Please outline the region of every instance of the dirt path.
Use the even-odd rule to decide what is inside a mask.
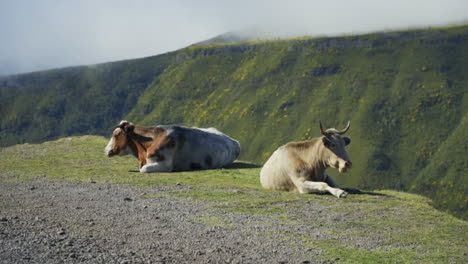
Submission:
[[[283,225],[272,215],[255,215],[227,212],[213,208],[209,205],[161,195],[151,195],[179,189],[190,188],[186,186],[160,187],[140,189],[133,186],[94,183],[67,183],[45,182],[43,180],[23,183],[0,182],[0,263],[332,263],[336,260],[321,260],[320,251],[302,247],[300,241],[286,235],[290,232],[300,233],[303,225]],[[324,236],[326,227],[321,228],[313,227],[306,230],[309,235]],[[319,204],[309,209],[309,214],[322,212]]]

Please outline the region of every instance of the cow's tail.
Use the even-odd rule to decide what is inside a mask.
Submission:
[[[234,160],[235,160],[239,157],[241,149],[240,143],[236,140],[233,140],[234,146]]]

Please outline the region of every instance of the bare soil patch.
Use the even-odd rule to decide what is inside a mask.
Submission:
[[[336,260],[322,260],[320,256],[321,252],[301,245],[301,241],[286,235],[291,232],[301,232],[302,224],[294,225],[285,225],[273,215],[256,215],[228,212],[212,208],[212,205],[157,194],[191,187],[183,186],[161,186],[153,188],[139,188],[131,186],[100,183],[64,183],[37,180],[29,182],[2,182],[0,189],[0,263],[194,263],[332,263]],[[313,230],[309,235],[327,236],[325,228]],[[314,204],[310,211],[322,212],[319,204]]]

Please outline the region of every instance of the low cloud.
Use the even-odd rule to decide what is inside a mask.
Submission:
[[[273,38],[312,35],[328,35],[353,34],[375,31],[445,25],[455,23],[468,22],[468,2],[460,0],[442,0],[384,1],[368,0],[342,1],[290,0],[286,1],[270,0],[249,0],[224,1],[210,0],[190,1],[176,0],[172,1],[152,0],[128,1],[122,0],[94,1],[90,0],[74,1],[62,1],[48,0],[38,1],[17,0],[0,2],[0,10],[0,75],[41,70],[51,68],[96,63],[149,56],[175,50],[229,31],[239,31],[254,32],[263,38]]]

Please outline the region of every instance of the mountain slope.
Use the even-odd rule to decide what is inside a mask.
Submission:
[[[2,117],[1,145],[30,141],[37,141],[69,134],[110,134],[109,127],[124,118],[140,125],[150,125],[175,123],[190,126],[215,127],[241,141],[242,147],[241,159],[261,163],[279,146],[289,141],[305,139],[318,136],[318,121],[323,120],[326,125],[341,128],[351,119],[349,154],[354,163],[352,171],[344,175],[329,170],[341,185],[365,188],[389,188],[423,193],[434,200],[436,206],[467,219],[466,151],[467,139],[462,134],[466,129],[467,101],[466,97],[468,53],[468,26],[443,29],[373,34],[345,37],[310,39],[306,38],[274,41],[260,41],[237,44],[195,45],[170,54],[140,60],[99,65],[95,68],[60,70],[50,73],[38,73],[53,83],[39,84],[34,79],[35,74],[14,77],[1,81]],[[99,68],[120,69],[109,75],[98,72]],[[40,102],[45,111],[27,102]]]
[[[88,134],[101,134],[113,125],[133,108],[140,95],[164,69],[174,56],[170,53],[154,57],[113,63],[109,63],[86,67],[74,67],[0,78],[0,141],[0,145],[8,145],[20,142],[39,142],[69,135]]]
[[[328,39],[279,41],[239,45],[225,45],[209,47],[193,47],[180,51],[178,56],[184,58],[182,63],[168,67],[160,77],[159,83],[146,89],[136,106],[126,118],[140,124],[177,123],[199,126],[215,126],[239,139],[243,145],[241,158],[261,163],[280,145],[292,140],[299,140],[317,136],[319,118],[332,126],[342,127],[349,118],[353,121],[349,134],[354,140],[348,149],[355,165],[348,175],[336,175],[340,183],[367,188],[390,188],[422,192],[435,199],[440,208],[451,210],[459,215],[466,214],[466,155],[449,155],[455,137],[463,145],[468,141],[462,136],[451,136],[463,125],[461,121],[466,112],[465,88],[468,83],[465,74],[468,58],[467,27],[443,31],[423,31]],[[447,168],[443,171],[431,169],[437,161],[442,156]],[[449,182],[457,188],[448,188],[444,182]],[[428,179],[438,179],[427,185]],[[454,203],[452,197],[459,201]]]

